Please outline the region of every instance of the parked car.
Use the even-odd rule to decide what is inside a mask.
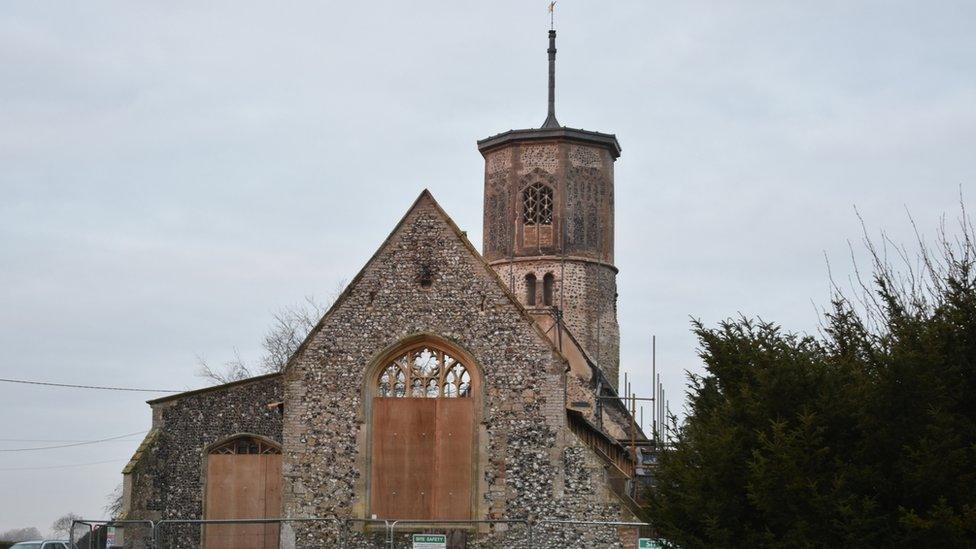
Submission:
[[[29,541],[19,542],[10,547],[10,549],[77,549],[77,547],[65,540],[40,540],[36,541]]]

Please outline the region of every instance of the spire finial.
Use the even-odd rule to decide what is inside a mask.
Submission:
[[[549,31],[549,39],[548,58],[549,62],[548,73],[548,114],[542,128],[557,128],[561,127],[555,116],[555,63],[556,51],[555,42],[556,32],[552,26],[552,14],[551,16],[551,28]],[[555,2],[550,2],[549,7],[550,15],[554,10]]]

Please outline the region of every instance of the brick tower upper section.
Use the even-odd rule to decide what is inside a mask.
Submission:
[[[614,259],[614,162],[620,152],[614,136],[565,128],[553,130],[514,130],[480,141],[479,147],[485,159],[484,229],[484,256],[490,262],[532,257],[555,256],[593,261],[612,267]]]
[[[526,130],[509,132],[478,142],[485,161],[484,220],[483,255],[528,309],[537,314],[561,313],[563,323],[595,360],[616,389],[619,365],[619,331],[616,318],[616,269],[614,265],[614,162],[620,151],[613,136],[561,128],[553,130]]]
[[[614,263],[614,164],[620,153],[620,145],[614,135],[563,127],[556,119],[554,105],[555,30],[549,33],[549,113],[540,129],[512,130],[478,141],[478,147],[485,160],[484,221],[483,255],[530,311],[536,314],[559,317],[570,332],[598,364],[610,383],[617,388],[619,366],[619,332],[616,316],[616,270]]]

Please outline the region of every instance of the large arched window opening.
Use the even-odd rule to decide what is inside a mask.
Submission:
[[[531,273],[526,275],[525,280],[526,302],[527,306],[536,306],[536,284],[537,280],[534,274]]]
[[[477,371],[466,354],[430,337],[386,354],[368,379],[371,394],[370,513],[380,518],[397,519],[464,520],[473,517],[475,485],[475,409],[480,383]]]
[[[206,470],[205,519],[228,519],[273,518],[281,516],[282,511],[281,488],[282,477],[281,460],[281,447],[276,443],[256,435],[242,434],[222,441],[208,448],[206,456]],[[279,526],[275,524],[208,524],[204,529],[204,548],[209,549],[277,549],[279,545]]]

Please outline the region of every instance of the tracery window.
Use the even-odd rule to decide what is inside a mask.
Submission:
[[[553,216],[553,191],[551,187],[540,182],[536,182],[524,189],[522,197],[523,201],[523,221],[525,225],[551,225]]]
[[[396,357],[382,370],[378,382],[379,397],[442,398],[471,397],[471,377],[466,366],[448,353],[432,345],[422,345],[413,348]]]
[[[255,437],[245,435],[234,438],[210,450],[211,454],[281,454],[280,448],[267,442]]]

